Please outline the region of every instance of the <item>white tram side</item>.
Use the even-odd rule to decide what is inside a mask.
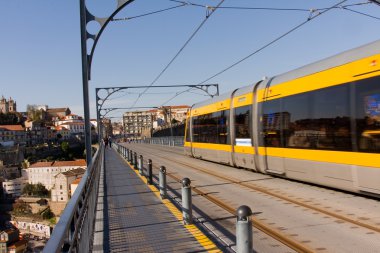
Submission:
[[[255,171],[365,194],[380,195],[380,46],[380,40],[284,74],[270,78],[194,105],[189,112],[186,129],[184,150],[186,154],[198,158],[249,169]]]

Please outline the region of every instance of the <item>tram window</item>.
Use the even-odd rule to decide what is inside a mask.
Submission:
[[[369,78],[355,83],[355,91],[356,97],[355,106],[356,110],[355,114],[356,130],[356,135],[358,146],[358,152],[380,153],[380,87],[379,89],[380,78],[378,75],[377,77]]]
[[[228,144],[230,143],[230,139],[228,135],[228,130],[229,122],[228,124],[229,118],[229,110],[224,110],[226,111],[223,111],[216,113],[215,117],[217,117],[218,123],[217,128],[218,136],[217,143],[220,144]]]
[[[285,141],[285,147],[294,148],[310,148],[311,144],[309,139],[310,131],[311,106],[310,97],[310,93],[303,93],[288,97],[283,99],[283,111],[286,112],[284,121],[287,123],[283,127],[283,134]]]
[[[190,123],[192,119],[193,118],[189,117],[186,119],[186,142],[190,142],[191,141],[190,134],[190,125],[191,125]]]
[[[351,130],[349,104],[349,89],[348,85],[342,85],[340,86],[332,87],[311,92],[299,94],[287,97],[283,99],[283,134],[285,141],[285,146],[291,148],[299,148],[316,149],[350,151],[352,151]]]
[[[319,90],[312,92],[313,119],[310,126],[314,133],[312,141],[313,148],[320,149],[347,151],[352,151],[350,107],[350,102],[349,85],[346,84]]]
[[[271,100],[263,103],[263,111],[262,126],[264,141],[264,145],[268,147],[281,147],[281,141],[282,119],[282,114],[280,105],[281,99]]]
[[[251,146],[251,105],[246,105],[248,106],[244,106],[236,108],[235,109],[235,145],[247,145]]]
[[[208,143],[226,144],[230,143],[228,135],[228,125],[229,111],[221,111],[213,113],[207,114],[194,117],[193,124],[193,142]]]

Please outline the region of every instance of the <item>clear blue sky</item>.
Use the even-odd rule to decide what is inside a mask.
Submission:
[[[79,0],[0,0],[0,95],[17,100],[18,111],[25,111],[27,104],[45,104],[51,107],[70,107],[73,113],[83,115],[80,39]],[[149,85],[159,74],[203,20],[207,11],[201,7],[186,6],[162,13],[124,21],[110,23],[100,39],[94,55],[90,85],[91,115],[95,117],[95,87]],[[197,84],[253,52],[307,19],[309,12],[229,9],[218,9],[208,20],[202,28],[155,85]],[[269,47],[221,75],[209,81],[209,83],[219,83],[221,93],[256,82],[264,76],[271,76],[288,71],[352,48],[380,39],[380,20],[342,9],[334,9],[318,17]],[[222,6],[318,9],[330,7],[340,1],[314,0],[276,0],[226,0]],[[116,18],[130,17],[177,5],[167,0],[136,0],[117,15]],[[180,89],[150,89],[135,106],[158,106],[175,94]],[[91,12],[97,16],[105,16],[114,10],[116,1],[106,0],[88,0],[87,5]],[[137,94],[119,93],[114,95],[112,100],[105,103],[104,107],[130,107],[137,98]],[[206,99],[203,95],[191,93],[183,93],[167,105],[190,104]],[[351,9],[380,18],[380,6],[372,4],[352,6]],[[216,6],[220,0],[190,0],[189,2],[212,6]],[[115,111],[108,115],[116,117],[121,116],[123,111]],[[344,5],[367,2],[358,0],[344,2]],[[130,90],[135,93],[143,90]]]

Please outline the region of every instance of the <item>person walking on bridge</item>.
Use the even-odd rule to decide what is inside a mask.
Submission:
[[[112,141],[110,136],[108,139],[109,147],[112,147]]]

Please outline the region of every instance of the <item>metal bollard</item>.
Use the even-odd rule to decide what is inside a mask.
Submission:
[[[241,205],[237,210],[236,234],[236,239],[237,253],[251,253],[252,251],[253,246],[252,239],[252,222],[250,217],[252,213],[251,209],[247,206],[245,205]]]
[[[167,195],[166,188],[166,170],[165,166],[161,166],[160,168],[159,177],[159,184],[160,194],[162,199],[166,199]]]
[[[134,151],[130,150],[129,155],[129,160],[131,163],[132,165],[133,157],[133,152]]]
[[[192,205],[191,186],[191,181],[189,178],[185,178],[183,179],[182,180],[182,211],[184,224],[191,224],[193,223],[192,218]]]
[[[153,184],[152,171],[152,161],[150,158],[148,161],[148,184],[151,184],[149,185]]]
[[[134,156],[133,163],[134,169],[137,169],[137,152],[134,152]]]
[[[139,174],[143,176],[144,175],[143,168],[143,157],[144,156],[140,155],[139,154],[138,165]]]

